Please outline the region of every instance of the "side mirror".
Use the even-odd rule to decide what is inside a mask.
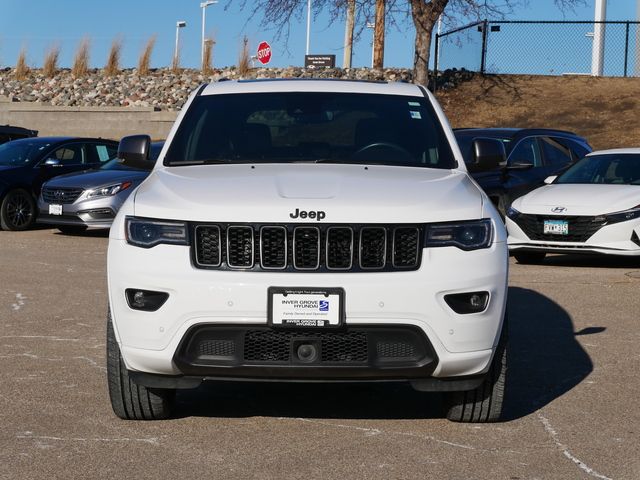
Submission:
[[[534,164],[530,162],[514,162],[506,167],[507,170],[526,170],[530,169],[534,167]]]
[[[468,166],[470,172],[483,172],[498,169],[502,164],[506,162],[506,154],[504,144],[499,140],[488,138],[475,138],[472,145],[472,152],[473,156],[472,161]]]
[[[547,177],[544,181],[544,184],[548,185],[553,183],[557,178],[558,176],[556,175],[555,175]]]
[[[151,163],[150,158],[150,146],[151,140],[148,135],[133,135],[131,136],[123,137],[119,143],[117,157],[122,164],[129,167],[141,169],[148,168]]]
[[[61,166],[60,162],[58,159],[54,158],[48,158],[41,164],[44,166],[48,166],[52,167]]]

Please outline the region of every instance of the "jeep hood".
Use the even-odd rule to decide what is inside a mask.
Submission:
[[[416,223],[476,219],[483,216],[482,194],[466,173],[454,170],[404,167],[320,164],[242,164],[172,167],[156,169],[140,186],[134,198],[134,214],[141,217],[197,221],[232,222],[317,223],[318,219],[290,217],[297,210],[311,212],[325,212],[324,223]]]

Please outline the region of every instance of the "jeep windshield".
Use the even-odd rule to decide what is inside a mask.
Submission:
[[[277,93],[216,94],[199,96],[194,99],[172,142],[163,165],[176,166],[207,164],[269,163],[295,163],[299,162],[349,164],[368,164],[448,169],[456,167],[456,163],[438,119],[427,98],[410,96],[321,92],[281,92]]]

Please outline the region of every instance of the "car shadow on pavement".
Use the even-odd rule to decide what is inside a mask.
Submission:
[[[346,419],[410,419],[443,418],[442,394],[416,392],[406,383],[327,384],[242,382],[206,382],[197,389],[178,391],[176,415],[180,418],[195,416],[238,418],[257,416],[284,418]],[[510,359],[504,421],[514,420],[533,413],[579,384],[594,369],[590,358],[575,339],[576,335],[596,334],[604,331],[604,327],[588,327],[575,334],[570,316],[562,307],[540,293],[524,288],[510,287],[509,294]]]
[[[605,327],[591,326],[574,333],[573,323],[570,316],[562,307],[547,297],[533,290],[510,286],[508,300],[509,324],[509,367],[506,387],[504,421],[508,421],[523,417],[535,412],[572,389],[586,378],[593,369],[593,364],[589,356],[575,338],[577,336],[598,334],[604,331]]]
[[[547,255],[544,261],[543,265],[554,266],[562,266],[586,268],[640,268],[640,257],[634,257],[595,255],[569,255]]]

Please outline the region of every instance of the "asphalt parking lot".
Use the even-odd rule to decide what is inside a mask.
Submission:
[[[640,383],[637,376],[640,369],[640,262],[583,257],[555,256],[541,266],[521,266],[512,261],[509,298],[511,353],[506,422],[474,426],[451,423],[441,417],[439,395],[418,393],[402,385],[351,386],[341,385],[212,384],[178,394],[179,418],[153,423],[119,421],[111,412],[105,379],[106,233],[90,232],[81,236],[66,236],[54,230],[43,229],[20,233],[0,232],[0,479],[99,478],[265,478],[506,479],[640,479]]]

